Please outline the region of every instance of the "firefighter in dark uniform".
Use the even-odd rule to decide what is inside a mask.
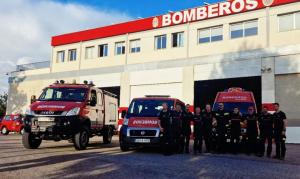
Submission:
[[[191,134],[191,122],[193,119],[193,114],[194,113],[190,112],[190,106],[188,103],[186,106],[186,110],[184,111],[183,112],[182,130],[183,134],[182,132],[183,138],[183,142],[182,147],[184,147],[185,153],[189,153],[190,136]]]
[[[286,137],[286,133],[287,119],[285,113],[280,110],[279,108],[279,104],[277,103],[274,104],[275,113],[273,114],[274,130],[274,135],[276,146],[276,155],[273,157],[279,159],[284,160],[286,151],[285,142]]]
[[[239,150],[240,146],[241,130],[242,115],[238,107],[235,107],[231,115],[230,124],[230,149],[232,153],[236,154]]]
[[[173,111],[169,110],[167,103],[163,103],[162,106],[163,108],[159,115],[159,120],[160,120],[159,124],[161,133],[163,134],[162,142],[164,155],[171,155],[173,151],[172,150],[174,147],[174,136],[173,129],[174,125],[173,124],[172,112]]]
[[[246,127],[247,147],[247,151],[246,149],[247,154],[249,154],[253,153],[257,154],[258,150],[258,146],[257,144],[259,132],[258,123],[258,117],[254,110],[254,108],[253,106],[249,106],[248,109],[248,114],[246,114],[245,118],[245,122],[247,127]]]
[[[217,143],[217,149],[216,147],[217,152],[222,153],[226,152],[226,137],[227,129],[226,125],[228,125],[230,117],[230,113],[226,111],[225,111],[223,103],[219,103],[219,108],[215,113],[215,117],[217,125],[216,127]]]
[[[183,135],[182,124],[183,119],[184,115],[180,104],[176,104],[175,110],[174,110],[172,115],[173,117],[173,132],[175,139],[175,149],[177,153],[183,153],[184,145]]]
[[[259,118],[259,122],[260,136],[261,147],[260,156],[263,156],[265,152],[265,143],[267,139],[267,157],[270,157],[272,152],[272,146],[273,128],[273,123],[272,116],[268,111],[266,107],[263,107],[261,114]]]
[[[203,125],[203,136],[205,143],[206,151],[204,152],[211,152],[212,146],[212,129],[213,117],[214,115],[212,111],[211,106],[210,104],[206,104],[205,108],[202,112]]]
[[[197,154],[197,152],[202,153],[202,145],[204,130],[204,122],[201,114],[201,110],[200,107],[196,107],[194,117],[193,115],[194,131],[194,154]]]

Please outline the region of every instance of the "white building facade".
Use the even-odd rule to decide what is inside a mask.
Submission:
[[[118,94],[120,99],[120,107],[127,107],[132,98],[139,97],[149,94],[154,95],[170,95],[192,105],[202,106],[206,103],[212,103],[217,91],[223,90],[230,87],[240,87],[254,92],[259,107],[263,104],[280,103],[282,109],[287,115],[289,123],[288,132],[288,142],[300,142],[296,136],[300,136],[300,2],[296,0],[232,0],[202,7],[194,8],[182,11],[89,30],[56,36],[52,37],[52,55],[49,67],[37,69],[13,72],[9,81],[9,96],[7,113],[24,113],[30,102],[30,95],[39,95],[43,88],[57,80],[63,79],[70,82],[74,79],[79,82],[86,80],[93,81],[98,87],[106,89]]]

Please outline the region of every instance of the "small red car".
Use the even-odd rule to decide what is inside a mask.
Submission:
[[[3,117],[1,122],[0,125],[1,133],[4,135],[8,135],[10,131],[11,132],[17,132],[21,134],[23,134],[24,130],[24,126],[22,118],[22,116],[18,114],[15,114],[11,115],[7,115]]]

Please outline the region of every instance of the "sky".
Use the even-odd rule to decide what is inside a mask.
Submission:
[[[143,18],[167,13],[169,11],[175,11],[203,5],[203,2],[213,3],[221,0],[130,0],[42,0],[1,0],[0,7],[0,87],[0,93],[8,91],[8,78],[7,73],[15,70],[17,65],[45,61],[49,61],[51,56],[51,50],[50,41],[52,36],[76,31],[108,25],[115,23],[127,21],[141,17]]]

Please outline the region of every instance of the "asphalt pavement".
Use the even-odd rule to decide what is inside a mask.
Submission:
[[[117,137],[114,137],[113,143],[106,145],[102,143],[102,138],[98,137],[92,138],[88,149],[83,151],[76,151],[71,143],[64,141],[58,142],[44,141],[39,149],[33,150],[24,149],[21,143],[21,135],[14,135],[4,136],[0,135],[0,179],[13,178],[97,178],[109,178],[120,179],[124,178],[128,179],[137,178],[182,178],[246,178],[253,179],[268,178],[282,178],[286,179],[291,178],[295,179],[300,177],[300,145],[290,144],[287,145],[287,155],[285,161],[270,159],[265,157],[261,158],[254,156],[249,156],[242,154],[235,155],[227,154],[204,154],[196,156],[192,154],[180,154],[169,156],[163,156],[158,149],[143,148],[126,152],[121,152],[118,145]]]

